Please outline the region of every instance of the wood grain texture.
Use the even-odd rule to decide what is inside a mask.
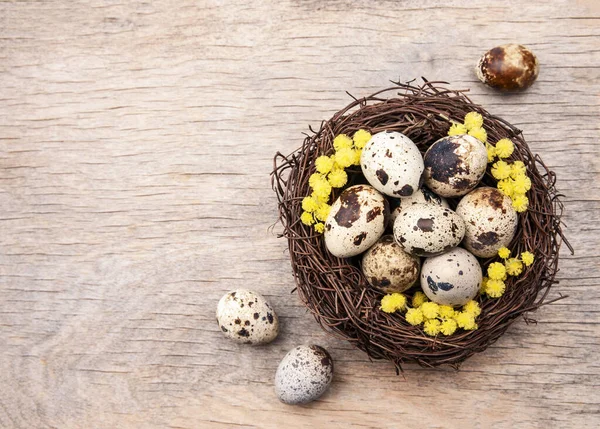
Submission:
[[[600,309],[600,121],[600,9],[596,1],[490,0],[327,1],[160,1],[53,1],[0,2],[0,403],[0,428],[279,428],[283,427],[592,428],[600,427]],[[350,101],[344,90],[360,97],[388,85],[390,79],[408,80],[422,76],[450,81],[455,88],[471,88],[472,99],[521,128],[530,145],[558,175],[566,206],[565,229],[577,253],[562,252],[560,281],[549,297],[570,296],[535,313],[537,325],[518,321],[495,346],[467,361],[460,372],[407,367],[404,378],[395,376],[391,363],[369,361],[362,353],[323,333],[291,292],[293,284],[285,243],[268,230],[278,216],[269,177],[275,151],[290,152],[298,146],[309,124],[316,126]],[[273,376],[279,361],[294,345],[311,342],[328,347],[336,362],[336,375],[330,391],[316,403],[300,407],[280,405],[273,393]],[[236,345],[222,336],[214,319],[215,304],[225,291],[244,286],[267,295],[280,316],[282,331],[273,345],[253,348]],[[499,95],[479,84],[472,70],[480,54],[506,41],[525,44],[538,55],[542,68],[537,83],[523,95]]]

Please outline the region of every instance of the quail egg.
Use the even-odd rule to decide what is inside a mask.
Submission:
[[[478,257],[486,258],[495,256],[500,248],[509,245],[516,231],[518,222],[518,216],[512,205],[512,200],[496,188],[488,187],[481,187],[474,190],[462,198],[457,207],[456,212],[461,216],[465,223],[466,231],[463,245],[470,251]]]
[[[462,218],[450,209],[432,204],[416,204],[408,207],[399,215],[394,223],[394,236],[397,243],[408,253],[418,256],[433,256],[444,252],[458,245],[465,235],[465,226]]]
[[[449,208],[448,202],[444,199],[425,187],[417,190],[409,197],[397,199],[398,198],[390,198],[390,223],[392,224],[404,208],[414,204],[427,203],[432,203],[447,208]]]
[[[476,296],[482,283],[482,269],[476,257],[465,249],[456,248],[437,256],[427,258],[423,264],[420,280],[422,290],[431,301],[442,305],[459,306],[465,304]]]
[[[484,84],[502,91],[516,91],[523,90],[531,86],[538,76],[539,70],[539,65],[537,57],[527,48],[518,44],[508,44],[493,48],[484,54],[479,60],[476,71],[478,77]]]
[[[410,196],[421,186],[421,179],[424,167],[423,159],[419,150],[412,140],[403,134],[398,132],[385,131],[373,135],[362,151],[361,158],[361,169],[368,182],[379,191],[387,195],[397,198]]]

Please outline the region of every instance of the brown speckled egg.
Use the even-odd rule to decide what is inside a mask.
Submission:
[[[216,313],[217,321],[222,332],[229,338],[237,342],[255,345],[269,343],[277,337],[278,331],[278,319],[275,312],[263,296],[255,292],[244,289],[238,289],[224,295],[220,300],[218,304]]]
[[[485,173],[487,165],[487,151],[485,145],[475,137],[468,135],[444,136],[431,145],[424,156],[425,171],[424,169],[425,183],[434,193],[444,197],[455,197],[467,194],[471,189],[475,188]]]
[[[407,207],[394,222],[394,237],[397,243],[408,253],[418,256],[435,256],[456,247],[461,241],[465,233],[465,226],[462,218],[450,209],[432,204],[418,204]]]
[[[367,280],[373,287],[386,293],[403,292],[412,286],[418,280],[420,265],[420,259],[405,252],[395,241],[392,235],[384,236],[364,254],[362,261],[362,270]]]
[[[476,296],[480,288],[482,280],[482,269],[476,257],[465,249],[456,248],[438,256],[425,259],[421,275],[421,287],[423,291],[431,301],[443,305],[457,306],[465,304]]]
[[[387,201],[376,189],[367,185],[355,185],[344,190],[332,206],[325,224],[324,241],[329,252],[338,257],[349,257],[357,255],[367,250],[383,235],[389,215],[389,209]]]
[[[518,222],[518,216],[512,205],[512,200],[496,188],[488,187],[479,187],[461,199],[455,211],[463,218],[466,228],[465,237],[463,243],[466,248],[478,257],[486,258],[495,256],[500,248],[509,245],[516,231]]]
[[[299,346],[291,350],[282,360],[277,369],[275,377],[275,391],[281,402],[292,405],[309,403],[320,397],[328,388],[333,378],[334,365],[330,354],[322,347],[314,345]]]
[[[425,203],[435,204],[444,207],[449,208],[448,202],[444,199],[425,187],[417,190],[410,197],[400,198],[389,198],[390,206],[390,222],[393,226],[394,222],[403,209],[411,205]]]
[[[476,71],[478,78],[485,84],[491,87],[504,91],[516,91],[523,90],[531,86],[538,76],[539,70],[539,65],[536,56],[524,46],[516,44],[508,44],[493,48],[487,52],[480,58]]]

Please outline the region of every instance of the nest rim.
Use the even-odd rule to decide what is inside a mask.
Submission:
[[[287,238],[292,269],[299,297],[325,331],[349,342],[373,359],[388,359],[400,371],[405,363],[413,362],[426,367],[449,365],[456,368],[470,356],[483,351],[497,340],[520,315],[530,321],[526,314],[563,297],[548,301],[547,297],[558,270],[559,249],[563,242],[573,252],[563,233],[561,220],[563,205],[555,187],[556,177],[539,156],[532,153],[520,130],[503,119],[491,114],[466,96],[467,90],[453,90],[446,87],[447,82],[431,82],[423,78],[423,84],[393,82],[394,86],[383,89],[363,98],[355,98],[345,107],[323,122],[318,130],[309,127],[311,133],[306,135],[302,146],[287,156],[278,152],[273,160],[272,185],[278,200],[279,220],[284,229],[280,236]],[[333,138],[340,133],[351,135],[362,127],[373,134],[385,130],[402,132],[414,141],[423,154],[429,145],[447,134],[452,120],[460,122],[469,111],[481,113],[490,142],[510,137],[516,148],[508,161],[522,160],[525,164],[533,185],[527,195],[530,201],[528,211],[519,214],[519,227],[509,247],[513,254],[526,250],[535,250],[535,263],[524,270],[522,275],[507,279],[507,292],[499,299],[476,298],[483,310],[477,320],[479,327],[473,331],[460,331],[450,336],[430,337],[424,334],[422,327],[409,325],[399,313],[386,314],[379,309],[379,302],[384,293],[369,287],[356,258],[337,258],[326,250],[322,236],[300,222],[302,198],[309,194],[308,178],[315,170],[314,160],[321,155],[330,155],[333,151]],[[489,166],[480,186],[495,186]],[[479,259],[483,267],[498,258]],[[331,201],[335,200],[341,191],[353,183],[332,193]],[[359,177],[359,167],[357,171],[348,170],[349,177]],[[418,281],[407,293],[421,288]],[[384,98],[390,92],[396,92],[394,97]]]

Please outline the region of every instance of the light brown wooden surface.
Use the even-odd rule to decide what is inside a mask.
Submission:
[[[0,428],[226,428],[337,427],[418,428],[595,428],[599,426],[600,220],[600,7],[596,1],[318,1],[88,1],[0,2]],[[298,146],[309,124],[316,126],[350,101],[344,90],[360,97],[388,85],[389,80],[420,78],[449,80],[455,88],[471,88],[472,99],[522,128],[530,145],[559,176],[558,187],[565,195],[567,234],[576,250],[575,256],[562,252],[560,279],[549,298],[568,293],[569,297],[536,313],[537,326],[518,321],[496,345],[465,363],[460,372],[406,367],[405,377],[396,377],[391,363],[369,361],[362,353],[324,334],[291,291],[293,284],[285,243],[268,230],[278,216],[269,176],[275,151],[290,152]],[[291,347],[311,341],[327,347],[335,358],[336,376],[328,394],[309,406],[289,407],[279,403],[273,392],[273,376],[279,361]],[[220,333],[214,318],[215,305],[224,292],[241,286],[266,294],[283,324],[279,338],[270,346],[253,348],[233,344]],[[479,84],[472,70],[480,54],[506,41],[528,45],[539,57],[542,72],[535,86],[520,96],[499,95]]]

